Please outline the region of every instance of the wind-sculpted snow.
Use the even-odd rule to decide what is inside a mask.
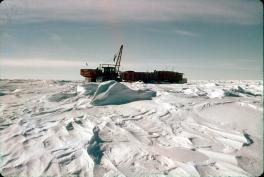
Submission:
[[[118,82],[114,81],[106,81],[108,82],[101,83],[98,87],[91,102],[92,105],[115,105],[127,103],[134,101],[143,100],[148,100],[155,96],[156,96],[156,92],[149,90],[133,90],[122,84]]]
[[[254,85],[250,85],[245,83],[235,83],[231,83],[227,85],[222,85],[221,83],[217,84],[213,83],[205,83],[207,84],[203,84],[195,85],[193,88],[192,86],[188,88],[183,88],[181,92],[185,94],[185,95],[189,95],[190,97],[194,97],[205,96],[209,98],[214,98],[233,97],[238,97],[257,96],[262,96],[263,90],[263,86],[260,82]]]
[[[141,82],[129,83],[119,83],[112,81],[101,83],[84,83],[77,81],[23,80],[0,80],[0,90],[3,94],[0,98],[0,173],[4,176],[25,176],[29,177],[48,176],[79,176],[86,177],[117,176],[122,177],[159,176],[259,176],[262,172],[263,115],[262,95],[263,85],[261,81],[191,81],[186,84],[145,84]]]
[[[61,93],[57,93],[51,96],[50,96],[48,100],[52,102],[60,102],[62,100],[70,98],[76,96],[76,93],[69,93],[59,92]]]
[[[77,88],[77,92],[83,95],[87,95],[88,97],[88,95],[93,96],[96,91],[98,87],[98,84],[96,83],[89,83],[87,84],[78,85]]]

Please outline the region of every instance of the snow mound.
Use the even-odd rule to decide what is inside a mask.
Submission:
[[[128,103],[133,101],[144,100],[149,100],[153,97],[156,96],[156,92],[149,90],[132,90],[126,86],[118,82],[114,81],[108,81],[100,84],[97,89],[91,102],[92,105],[115,105]]]
[[[88,84],[78,85],[77,88],[77,93],[81,94],[82,95],[94,95],[94,94],[96,91],[98,87],[98,84],[94,83],[90,83]]]
[[[258,90],[258,89],[253,87],[249,88],[251,87],[245,88],[241,86],[238,86],[238,87],[237,91],[241,93],[242,93],[254,96],[261,96],[262,94],[262,90]]]
[[[190,96],[191,97],[205,96],[207,93],[203,90],[198,87],[195,87],[191,88],[184,88],[180,91],[186,95]]]

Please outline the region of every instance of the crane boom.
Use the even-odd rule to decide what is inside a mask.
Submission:
[[[122,47],[120,47],[118,55],[116,60],[115,67],[116,72],[119,73],[119,71],[121,60],[122,55],[123,45],[120,46]]]

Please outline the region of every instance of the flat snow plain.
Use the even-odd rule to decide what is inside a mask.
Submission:
[[[122,177],[153,176],[258,176],[262,173],[263,157],[262,145],[263,141],[263,110],[262,99],[263,85],[262,81],[191,81],[186,84],[145,84],[140,82],[130,83],[118,83],[111,81],[99,85],[95,83],[83,83],[79,81],[22,80],[21,80],[0,80],[0,173],[4,176],[60,176],[109,177],[118,176]]]

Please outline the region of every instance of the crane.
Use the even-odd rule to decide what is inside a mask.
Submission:
[[[114,62],[115,60],[116,59],[115,67],[116,73],[119,73],[119,71],[121,60],[123,48],[123,45],[121,45],[121,46],[118,53],[117,60],[116,58],[116,54],[114,57]]]

